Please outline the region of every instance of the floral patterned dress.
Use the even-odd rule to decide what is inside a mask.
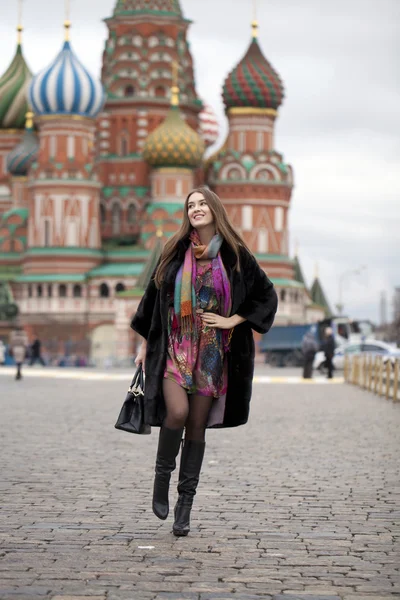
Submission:
[[[187,393],[218,398],[226,394],[227,386],[227,365],[223,345],[221,329],[206,326],[202,322],[200,315],[196,313],[196,318],[195,328],[198,333],[197,336],[183,336],[179,334],[179,330],[171,328],[174,317],[174,308],[170,305],[169,314],[170,321],[167,362],[164,377],[172,380],[185,389]],[[195,285],[196,299],[196,309],[206,312],[212,312],[220,314],[219,302],[215,292],[212,273],[212,262],[205,265],[197,265],[197,273]]]

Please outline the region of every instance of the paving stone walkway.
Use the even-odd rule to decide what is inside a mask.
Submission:
[[[176,540],[171,533],[172,519],[161,523],[151,512],[151,493],[157,432],[143,438],[119,432],[113,426],[127,387],[124,381],[96,381],[31,377],[19,383],[4,375],[0,379],[1,441],[0,600],[163,600],[167,599],[208,600],[377,600],[400,597],[400,406],[344,384],[328,385],[258,384],[255,388],[249,425],[235,429],[208,432],[205,464],[193,515],[191,536]]]

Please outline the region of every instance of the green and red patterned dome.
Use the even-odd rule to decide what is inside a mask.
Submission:
[[[282,82],[278,74],[263,54],[260,47],[255,32],[251,43],[244,57],[239,63],[230,73],[225,81],[223,89],[223,99],[227,111],[232,108],[241,107],[271,109],[276,111],[283,101],[284,95],[284,90]],[[253,24],[253,30],[256,30],[256,24]]]
[[[25,116],[28,110],[27,92],[32,76],[23,56],[21,44],[19,42],[14,58],[6,71],[0,78],[0,129],[23,129],[25,124]]]
[[[182,17],[182,12],[179,0],[118,0],[114,12],[114,16],[118,16],[131,15],[143,13],[152,14],[157,14],[168,16],[175,16]]]

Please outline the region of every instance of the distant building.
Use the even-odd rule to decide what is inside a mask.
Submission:
[[[66,37],[62,48],[49,67],[32,77],[22,51],[20,25],[17,51],[10,66],[0,80],[0,278],[11,286],[22,324],[30,335],[40,337],[51,353],[89,353],[98,361],[112,356],[125,361],[134,351],[134,333],[128,328],[150,273],[149,268],[165,242],[180,226],[185,197],[194,186],[206,183],[219,194],[233,222],[277,288],[280,301],[277,323],[313,322],[331,312],[319,281],[308,291],[298,258],[290,258],[288,216],[293,186],[293,171],[275,147],[275,123],[284,93],[281,79],[264,55],[258,42],[256,22],[248,51],[224,81],[223,96],[230,128],[224,145],[205,161],[203,152],[217,140],[219,126],[212,110],[198,97],[187,33],[190,22],[183,16],[179,0],[117,0],[113,15],[106,20],[108,34],[103,55],[101,82],[91,76],[73,50],[69,38],[69,22],[65,23]]]

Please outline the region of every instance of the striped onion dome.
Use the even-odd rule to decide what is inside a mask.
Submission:
[[[200,165],[204,153],[205,147],[204,143],[199,134],[190,127],[183,119],[180,113],[179,106],[171,106],[165,121],[148,136],[144,145],[143,154],[145,160],[154,167],[185,167],[194,168]]]
[[[102,84],[91,76],[79,60],[73,51],[69,41],[65,41],[62,50],[48,67],[34,77],[29,88],[29,101],[35,113],[39,115],[51,115],[55,114],[76,115],[93,118],[98,114],[104,104],[105,96]]]
[[[216,116],[212,108],[208,105],[205,105],[199,115],[199,133],[202,139],[204,140],[206,147],[213,145],[217,140],[219,136],[219,124]]]
[[[25,131],[21,142],[8,154],[6,163],[7,165],[7,169],[13,176],[26,176],[32,163],[33,163],[37,156],[39,145],[36,134],[33,129],[33,113],[28,112],[26,116],[27,117]]]
[[[239,63],[230,73],[225,81],[223,91],[223,99],[227,110],[238,107],[247,107],[264,108],[277,110],[283,100],[284,94],[284,90],[282,82],[278,74],[273,68],[262,52],[256,37],[253,37],[252,41],[244,57]]]
[[[25,122],[25,115],[28,110],[27,97],[27,92],[29,84],[32,78],[32,74],[29,69],[25,61],[22,51],[22,46],[18,43],[16,53],[9,67],[0,79],[0,129],[23,129]]]

